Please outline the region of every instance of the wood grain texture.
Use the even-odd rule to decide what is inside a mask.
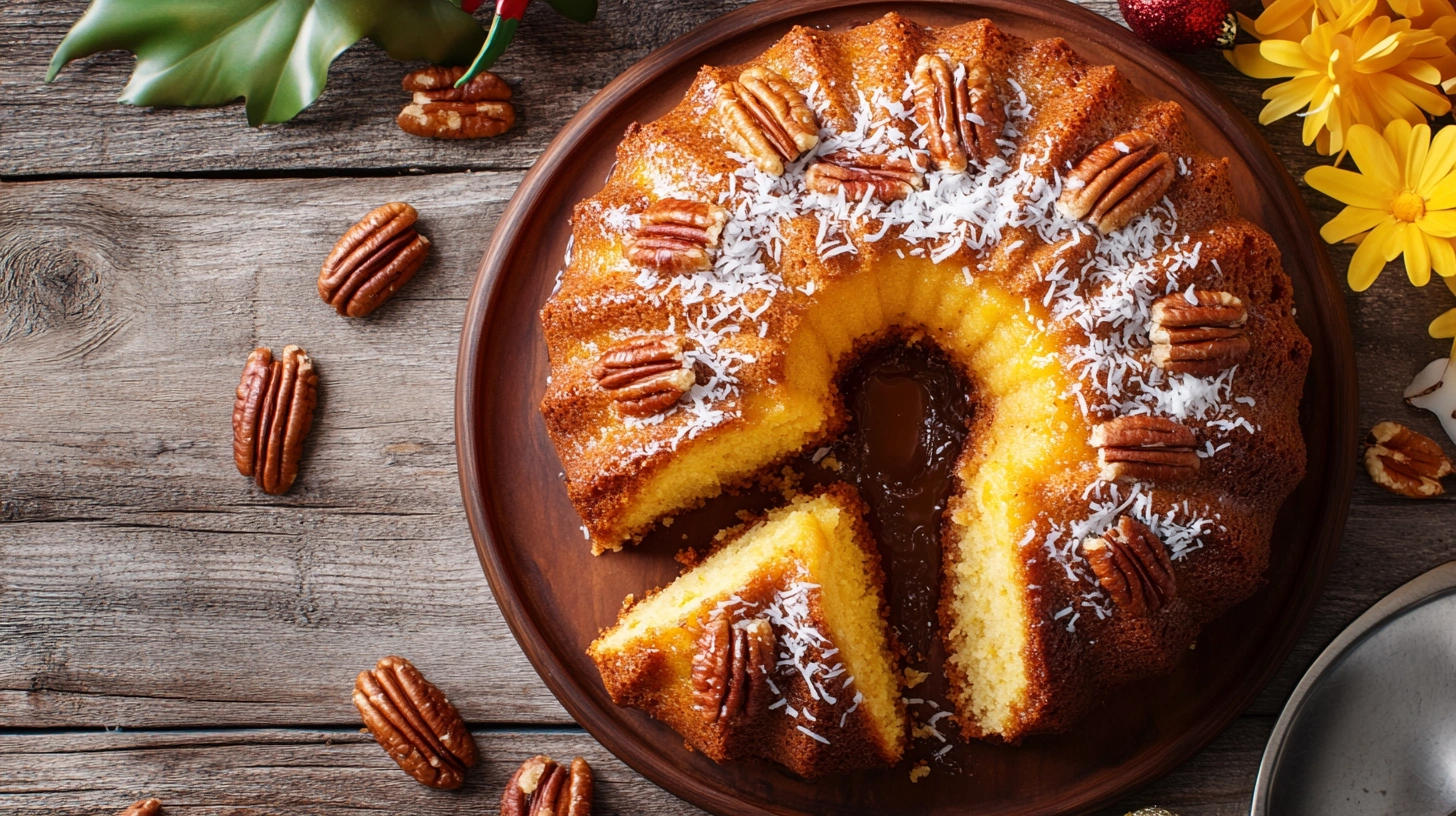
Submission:
[[[499,725],[568,723],[503,626],[470,547],[456,480],[451,410],[456,342],[472,275],[505,199],[556,130],[607,81],[644,54],[741,2],[608,1],[597,24],[581,27],[533,7],[501,69],[518,91],[523,124],[504,139],[483,143],[434,143],[407,137],[394,127],[402,69],[368,43],[339,60],[324,99],[292,124],[249,130],[239,106],[203,111],[136,109],[114,104],[132,60],[116,52],[75,63],[50,87],[41,83],[51,53],[84,1],[0,0],[0,175],[54,180],[0,186],[0,730],[0,813],[107,813],[153,791],[184,813],[490,813],[510,761],[541,749],[587,755],[607,778],[599,803],[603,813],[698,813],[613,763],[581,732],[515,732]],[[1299,646],[1244,719],[1184,766],[1102,816],[1158,802],[1186,816],[1245,814],[1262,745],[1287,694],[1323,645],[1380,596],[1456,555],[1450,496],[1421,503],[1389,495],[1360,477],[1336,569]],[[459,797],[419,790],[358,732],[347,694],[354,673],[388,651],[409,655],[478,724],[495,724],[481,736],[488,776]],[[302,343],[320,364],[322,404],[297,488],[280,499],[260,494],[231,468],[226,415],[244,355],[256,344]],[[1346,296],[1357,344],[1362,427],[1393,418],[1445,442],[1431,415],[1404,406],[1399,394],[1411,375],[1450,347],[1425,335],[1427,322],[1456,302],[1438,285],[1415,290],[1393,266],[1368,293]],[[436,253],[414,282],[366,322],[338,319],[312,292],[317,266],[339,232],[376,203],[403,198],[420,207]],[[1183,59],[1254,117],[1267,84],[1242,77],[1213,52]],[[1301,144],[1293,116],[1262,131],[1297,178],[1323,159]],[[231,180],[69,180],[60,176],[180,174],[239,177]],[[346,176],[411,169],[440,173],[422,179],[245,178],[251,176]],[[1306,189],[1306,200],[1320,222],[1339,209]],[[1337,270],[1349,263],[1350,248],[1331,248]],[[1115,2],[1085,4],[1116,19]]]
[[[242,813],[281,816],[336,814],[406,813],[415,816],[492,813],[507,779],[521,761],[537,752],[559,758],[580,755],[591,763],[597,783],[594,814],[598,816],[699,816],[703,813],[644,780],[582,733],[557,730],[478,729],[474,731],[482,761],[468,774],[466,785],[455,792],[430,791],[407,777],[365,733],[339,729],[248,729],[171,732],[66,733],[29,736],[0,736],[0,811],[13,816],[92,816],[114,812],[140,797],[155,796],[163,800],[166,814],[213,816]],[[1157,802],[1185,816],[1234,816],[1245,813],[1257,766],[1246,759],[1261,749],[1273,726],[1272,719],[1249,717],[1230,729],[1200,755],[1148,789],[1096,816],[1114,816]]]
[[[535,677],[500,620],[469,545],[455,475],[451,402],[457,329],[473,270],[495,218],[519,173],[459,174],[395,180],[265,181],[108,180],[6,185],[0,192],[0,339],[0,410],[3,621],[0,633],[0,726],[169,726],[351,722],[348,692],[355,673],[386,653],[402,652],[433,676],[489,679],[490,694],[461,701],[466,717],[511,722],[569,722]],[[282,498],[264,495],[231,466],[229,414],[243,358],[260,343],[278,350],[289,342],[309,350],[321,373],[320,402],[299,483]],[[397,197],[414,203],[436,248],[417,278],[367,321],[341,318],[315,294],[317,267],[340,233],[374,205]]]

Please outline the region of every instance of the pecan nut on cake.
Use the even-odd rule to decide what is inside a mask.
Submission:
[[[917,331],[960,366],[973,393],[977,422],[956,466],[954,493],[944,515],[940,629],[956,719],[966,736],[1015,743],[1027,734],[1063,730],[1115,685],[1171,670],[1204,625],[1262,582],[1275,514],[1304,471],[1305,454],[1296,414],[1311,348],[1294,321],[1291,286],[1272,238],[1238,213],[1226,163],[1197,144],[1177,103],[1147,98],[1113,67],[1088,65],[1060,38],[1030,42],[1004,34],[987,20],[931,30],[892,14],[840,34],[798,27],[748,65],[703,68],[680,104],[657,121],[628,129],[608,183],[574,210],[573,253],[542,315],[552,374],[541,408],[594,551],[619,550],[657,523],[838,434],[848,421],[836,378],[863,350],[892,331]],[[639,705],[658,690],[616,686],[617,700]],[[599,659],[610,686],[620,674]]]

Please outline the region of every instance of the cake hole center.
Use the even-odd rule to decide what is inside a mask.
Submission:
[[[890,622],[908,653],[907,665],[926,672],[939,663],[940,640],[936,635],[941,563],[941,519],[954,486],[955,466],[968,436],[973,411],[967,379],[935,345],[896,337],[868,350],[839,380],[850,417],[849,425],[832,449],[839,471],[830,475],[852,483],[870,508],[869,524],[879,546],[886,577],[886,593],[891,609]],[[919,687],[911,696],[934,696],[938,690]]]
[[[866,428],[865,465],[884,479],[903,483],[911,481],[922,472],[927,464],[922,438],[927,415],[928,392],[925,386],[908,374],[897,369],[875,371],[866,378],[856,416]]]

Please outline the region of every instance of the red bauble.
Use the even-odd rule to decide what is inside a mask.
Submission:
[[[1126,21],[1133,32],[1150,44],[1164,51],[1193,51],[1211,47],[1231,48],[1237,31],[1237,20],[1231,9],[1229,0],[1119,0],[1119,6]]]

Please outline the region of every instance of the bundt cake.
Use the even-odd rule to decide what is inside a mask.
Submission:
[[[593,550],[618,550],[655,524],[838,434],[847,420],[836,377],[862,350],[893,331],[913,330],[948,354],[972,386],[976,417],[943,521],[940,627],[956,718],[966,736],[1015,742],[1027,734],[1062,730],[1111,686],[1170,670],[1205,623],[1251,593],[1262,580],[1276,511],[1303,474],[1305,455],[1296,415],[1310,348],[1294,321],[1292,291],[1273,240],[1237,211],[1226,162],[1196,144],[1177,104],[1147,98],[1110,66],[1089,66],[1060,38],[1028,42],[1002,33],[987,20],[933,30],[893,14],[840,34],[798,27],[747,66],[703,68],[680,104],[660,120],[629,128],[604,189],[574,209],[572,252],[542,316],[551,365],[542,411]]]
[[[865,508],[852,488],[841,483],[773,511],[759,523],[727,531],[713,553],[665,588],[628,608],[589,650],[615,703],[641,708],[676,729],[692,747],[719,762],[755,756],[775,760],[806,778],[890,764],[901,758],[906,740],[906,718],[882,591],[883,578],[877,549],[864,520]]]

